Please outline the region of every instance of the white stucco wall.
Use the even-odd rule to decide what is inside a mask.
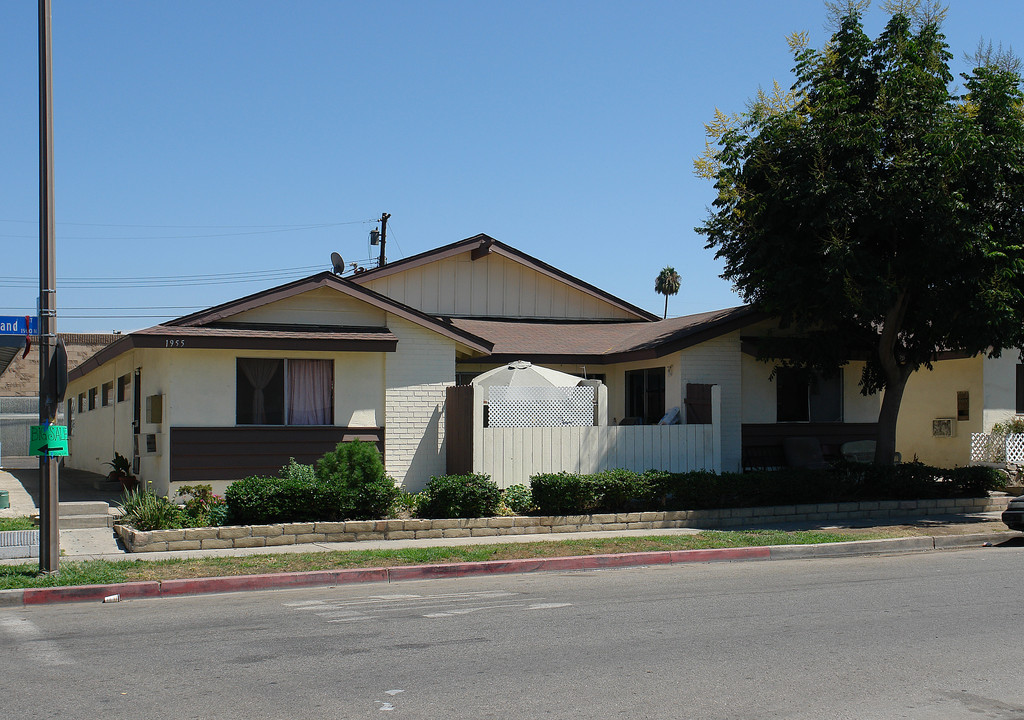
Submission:
[[[130,383],[123,401],[117,402],[117,378],[123,375],[132,375],[136,366],[137,353],[132,352],[121,356],[77,380],[69,382],[65,397],[74,401],[74,409],[69,440],[69,455],[65,462],[66,466],[106,475],[111,469],[106,463],[110,462],[116,452],[131,458],[133,453],[132,423],[132,391]],[[112,403],[106,407],[102,406],[102,384],[113,382]],[[95,410],[88,411],[88,395],[91,387],[97,390],[97,405]],[[84,393],[86,397],[86,410],[78,412],[78,395]]]
[[[980,432],[989,432],[994,424],[1003,422],[1016,416],[1016,367],[1020,360],[1019,352],[1015,348],[1003,352],[999,358],[982,358],[984,381],[984,407],[982,419],[983,428]]]
[[[387,320],[389,329],[399,338],[397,352],[385,356],[385,455],[387,472],[409,491],[416,492],[423,488],[432,476],[442,475],[446,472],[444,412],[447,387],[455,383],[455,343],[431,331],[392,315]]]
[[[721,392],[722,471],[737,472],[741,470],[742,458],[742,442],[743,382],[740,346],[740,331],[717,337],[685,350],[678,354],[678,364],[672,375],[678,377],[679,403],[681,407],[686,384],[718,384]]]

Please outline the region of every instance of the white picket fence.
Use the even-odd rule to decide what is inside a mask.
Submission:
[[[487,474],[502,488],[517,484],[529,484],[529,478],[535,474],[560,472],[593,473],[609,469],[621,468],[640,472],[651,469],[678,472],[703,469],[719,472],[721,467],[720,390],[717,386],[712,389],[712,424],[697,425],[518,427],[475,427],[473,472]]]

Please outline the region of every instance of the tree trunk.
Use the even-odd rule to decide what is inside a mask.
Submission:
[[[666,292],[665,299],[665,303],[664,310],[663,319],[667,319],[667,311],[669,296]]]
[[[907,292],[901,292],[887,313],[882,331],[879,338],[878,353],[879,360],[885,379],[885,389],[879,414],[875,456],[874,461],[876,465],[892,465],[895,461],[897,419],[906,384],[912,371],[912,366],[901,364],[896,356],[896,345],[909,302]]]
[[[886,386],[878,418],[876,449],[874,463],[880,465],[891,465],[895,463],[897,422],[900,407],[906,383],[909,378],[909,372],[899,372],[894,380],[887,377]]]

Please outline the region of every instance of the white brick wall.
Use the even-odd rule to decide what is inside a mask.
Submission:
[[[680,353],[680,363],[681,381],[684,395],[686,383],[700,383],[717,384],[721,386],[721,398],[722,470],[727,471],[737,471],[741,470],[742,450],[742,386],[740,336],[739,332],[734,332],[701,343]]]
[[[444,474],[446,469],[444,438],[444,407],[447,387],[454,384],[455,362],[455,342],[390,314],[387,325],[399,339],[397,351],[386,355],[385,427],[385,455],[387,472],[407,490],[418,491],[434,476]]]

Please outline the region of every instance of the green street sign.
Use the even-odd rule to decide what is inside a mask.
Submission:
[[[48,426],[30,426],[30,455],[35,456],[47,455],[54,456],[68,456],[68,431],[66,426],[50,425]]]

